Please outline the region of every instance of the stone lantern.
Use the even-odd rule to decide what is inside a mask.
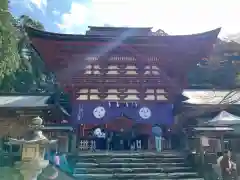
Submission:
[[[32,120],[32,122],[29,126],[28,130],[24,137],[22,139],[18,139],[10,138],[9,141],[10,146],[14,144],[18,145],[22,145],[22,148],[21,161],[15,163],[15,167],[20,170],[20,172],[23,176],[25,180],[36,180],[39,174],[41,174],[42,170],[48,166],[49,162],[48,160],[44,160],[45,150],[47,146],[53,143],[56,143],[56,140],[48,140],[43,134],[41,130],[44,126],[42,125],[43,121],[40,117],[37,117]]]

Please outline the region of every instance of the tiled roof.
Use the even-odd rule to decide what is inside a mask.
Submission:
[[[185,101],[185,103],[192,104],[214,104],[240,104],[240,91],[222,90],[207,90],[205,89],[201,90],[187,89],[183,91],[183,95],[189,99]],[[225,100],[222,99],[226,98],[225,99]]]
[[[48,106],[47,102],[50,97],[51,96],[25,96],[21,95],[19,96],[15,95],[17,96],[0,96],[0,108],[7,107],[11,108],[11,107],[15,108],[32,107],[44,107]]]

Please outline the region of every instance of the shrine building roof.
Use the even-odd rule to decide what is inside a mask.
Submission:
[[[125,31],[117,36],[112,34],[84,35],[62,34],[55,33],[38,30],[30,27],[26,27],[26,30],[31,40],[33,46],[50,69],[50,70],[55,72],[58,65],[61,59],[68,62],[73,58],[80,55],[96,56],[100,57],[109,55],[128,56],[138,56],[138,59],[145,59],[148,57],[159,57],[162,64],[166,62],[172,66],[173,60],[176,66],[181,64],[184,60],[186,66],[189,62],[189,65],[193,64],[195,65],[200,59],[208,57],[213,48],[213,46],[220,31],[220,28],[202,33],[190,35],[164,36],[144,35],[146,36],[135,36],[127,33],[134,28],[123,28]],[[142,30],[150,30],[148,27]],[[99,27],[95,27],[91,30],[95,28],[102,29]],[[107,29],[105,26],[103,29]],[[113,28],[108,28],[109,29],[115,29]],[[142,29],[140,28],[135,28],[136,29]]]
[[[118,36],[122,34],[120,33],[125,33],[129,36],[147,36],[152,34],[151,27],[144,28],[142,27],[130,27],[132,28],[126,27],[105,27],[89,26],[89,30],[86,33],[86,35],[105,35],[110,36],[108,35],[114,36]]]
[[[149,44],[170,43],[175,43],[180,40],[184,41],[182,43],[194,41],[213,40],[215,41],[220,31],[220,28],[219,28],[209,31],[201,33],[188,35],[173,35],[163,36],[145,35],[133,36],[135,35],[125,33],[128,31],[135,30],[141,30],[150,31],[150,28],[117,28],[119,29],[124,32],[125,32],[124,36],[126,36],[122,41],[122,45],[123,43],[136,44]],[[35,29],[31,27],[26,27],[27,32],[30,37],[33,38],[42,38],[50,40],[71,41],[95,42],[114,42],[112,41],[117,40],[121,37],[108,34],[103,34],[105,35],[99,34],[91,35],[85,34],[87,35],[67,34],[62,34],[43,31]],[[95,27],[91,30],[95,29],[99,31],[99,29],[103,28],[103,30],[106,28],[113,29],[112,27]]]
[[[88,26],[89,29],[100,30],[111,30],[109,31],[116,30],[124,30],[128,29],[126,30],[131,29],[136,29],[143,30],[147,30],[151,31],[152,27],[118,27],[104,26]]]
[[[90,30],[84,35],[62,34],[43,31],[35,29],[31,27],[26,27],[26,30],[31,41],[32,46],[39,54],[49,70],[55,73],[57,77],[57,79],[63,83],[77,84],[71,81],[75,75],[82,76],[80,73],[84,70],[85,67],[91,64],[98,64],[101,62],[106,62],[110,65],[116,62],[113,57],[125,57],[122,60],[117,62],[124,65],[135,64],[139,69],[142,63],[145,66],[154,63],[161,69],[161,72],[165,71],[170,76],[182,79],[189,69],[197,64],[200,60],[209,56],[215,43],[220,30],[220,28],[205,32],[191,35],[173,35],[162,36],[154,35],[150,27],[146,28],[107,27],[101,27],[89,26]],[[112,74],[110,78],[116,78]]]

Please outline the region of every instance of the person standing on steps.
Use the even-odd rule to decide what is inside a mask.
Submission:
[[[109,132],[108,134],[107,132],[107,150],[113,150],[113,135],[114,137],[113,132]]]
[[[58,167],[60,167],[60,157],[58,152],[55,152],[54,159],[54,164]]]
[[[154,138],[155,136],[155,145],[157,152],[161,152],[162,150],[162,130],[160,126],[161,125],[156,124],[152,127],[152,131]]]
[[[225,180],[234,180],[232,179],[236,180],[237,178],[236,163],[233,162],[231,158],[231,154],[230,150],[226,150],[224,153],[224,154],[220,160],[219,158],[220,163],[220,166],[222,175],[222,179]]]

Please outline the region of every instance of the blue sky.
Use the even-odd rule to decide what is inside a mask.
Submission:
[[[70,33],[77,34],[84,33],[88,25],[103,26],[103,25],[122,26],[149,27],[153,27],[153,31],[160,28],[170,34],[189,34],[201,32],[217,28],[218,27],[223,27],[221,34],[223,36],[240,32],[240,25],[239,21],[240,15],[240,0],[11,0],[10,8],[14,15],[20,15],[25,14],[42,22],[47,30],[53,32]]]

